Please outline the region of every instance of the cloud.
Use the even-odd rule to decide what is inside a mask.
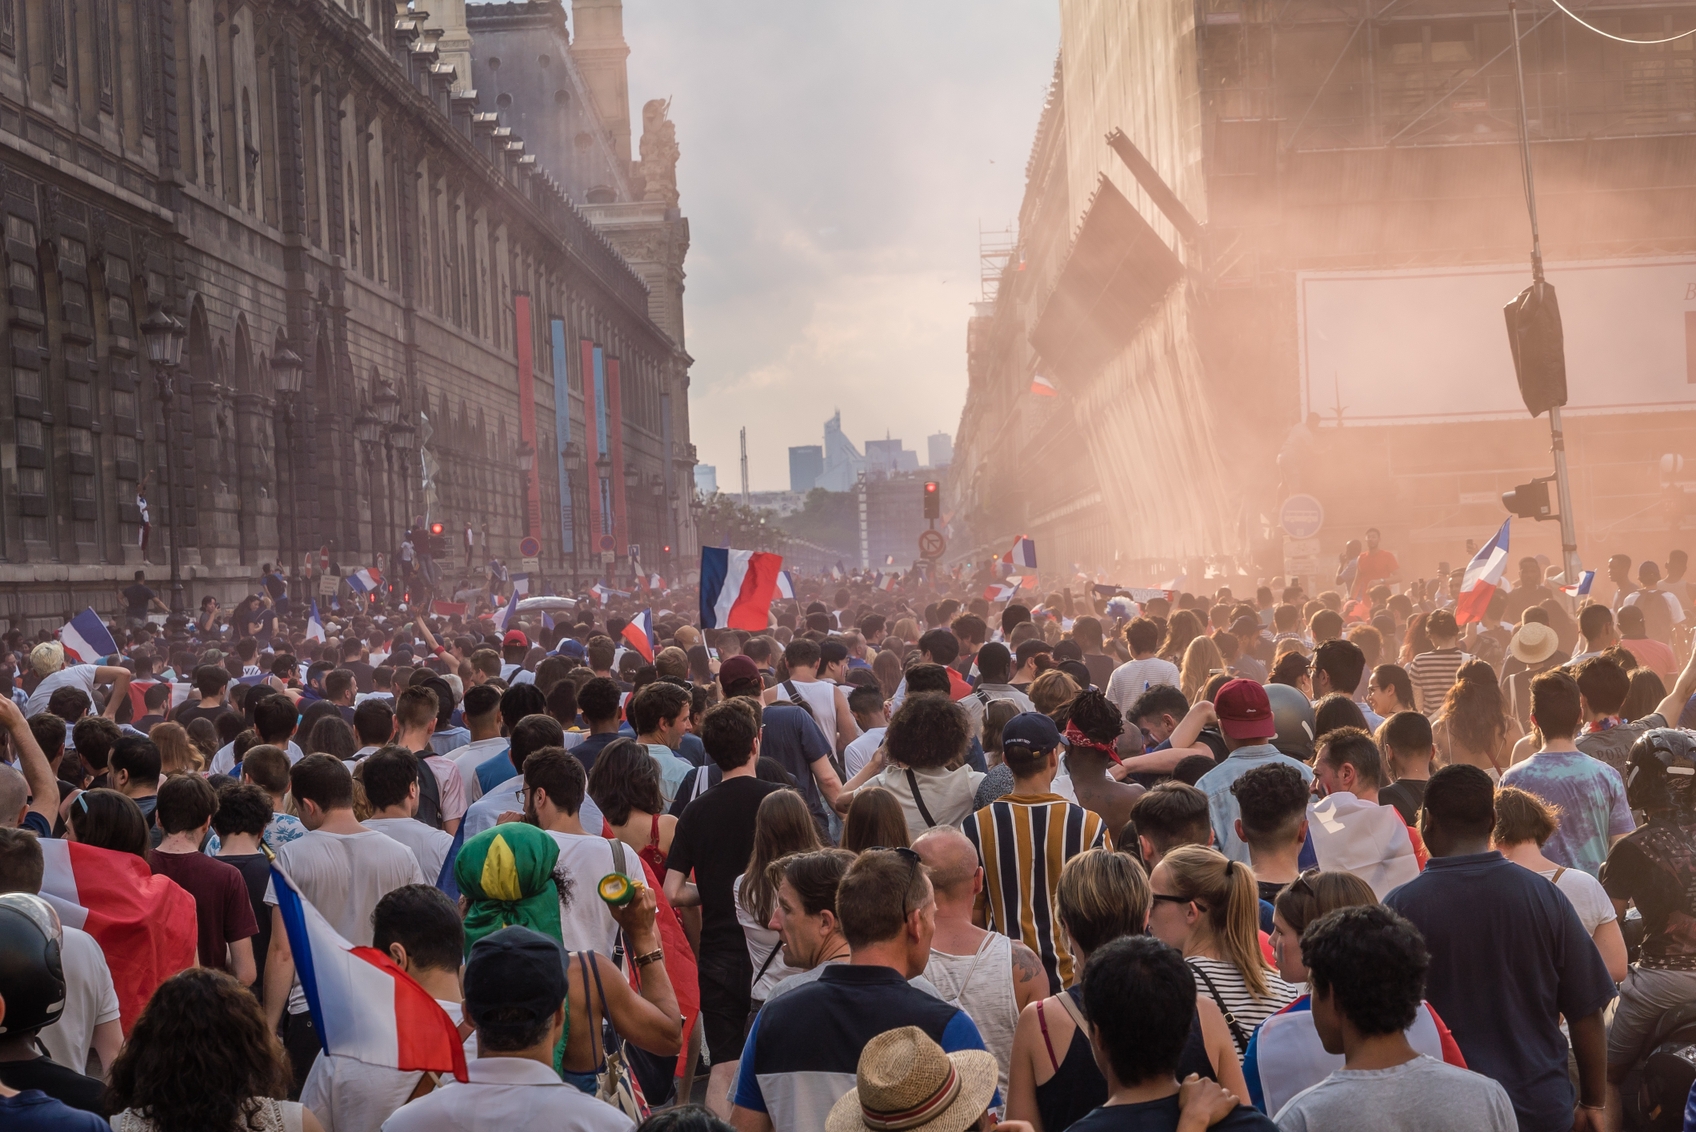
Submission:
[[[787,447],[821,441],[822,422],[838,407],[849,436],[858,442],[891,433],[922,453],[929,432],[955,432],[965,390],[964,324],[978,295],[977,226],[1003,227],[1015,217],[1023,190],[1023,170],[1058,43],[1057,4],[1004,0],[871,0],[853,6],[769,1],[625,0],[632,110],[649,98],[670,96],[680,144],[679,184],[693,242],[685,265],[687,345],[695,359],[691,395],[692,433],[703,463],[718,464],[721,487],[737,485],[738,428],[748,426],[751,482],[755,490],[787,488]]]

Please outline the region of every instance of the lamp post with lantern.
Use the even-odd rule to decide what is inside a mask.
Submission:
[[[157,396],[163,411],[164,427],[160,441],[165,448],[166,464],[167,524],[169,540],[170,607],[173,617],[186,614],[186,604],[180,569],[180,533],[175,446],[172,419],[174,396],[174,375],[179,367],[186,333],[181,322],[157,307],[140,326],[148,357],[154,371]]]

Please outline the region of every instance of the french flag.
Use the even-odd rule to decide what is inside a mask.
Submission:
[[[986,587],[982,595],[985,600],[993,603],[997,602],[1010,601],[1017,591],[1017,587],[1003,584],[991,584]]]
[[[1033,395],[1048,397],[1057,397],[1057,389],[1051,380],[1042,374],[1034,374],[1032,380],[1029,391]]]
[[[778,573],[777,584],[777,594],[787,600],[795,600],[795,592],[793,578],[790,571],[784,569]]]
[[[366,594],[376,591],[382,583],[381,572],[375,567],[362,567],[347,576],[346,580],[350,588],[357,593]]]
[[[68,662],[82,664],[97,664],[118,652],[118,646],[107,627],[92,607],[86,607],[61,628],[59,638],[67,657]]]
[[[323,626],[316,600],[312,600],[305,635],[306,639],[321,642],[326,641],[326,633]]]
[[[140,681],[132,681],[127,692],[131,704],[133,720],[140,720],[147,714],[145,706],[145,692],[161,681],[149,679]],[[188,683],[172,683],[170,700],[167,709],[167,715],[187,702],[192,685]],[[262,677],[242,678],[244,682],[257,683]]]
[[[776,593],[778,577],[782,570],[783,558],[779,554],[713,547],[702,547],[699,608],[702,628],[733,628],[759,632],[767,628],[770,604]]]
[[[1490,599],[1500,587],[1509,555],[1510,520],[1505,520],[1497,533],[1478,551],[1466,568],[1454,611],[1457,624],[1464,625],[1482,620]]]
[[[529,576],[524,573],[511,574],[513,592],[504,607],[500,621],[500,627],[503,633],[509,628],[521,599],[528,594],[529,584]]]
[[[893,592],[897,585],[900,577],[898,573],[893,573],[886,575],[880,573],[877,585],[878,589],[888,592]]]
[[[624,641],[647,661],[653,663],[655,655],[655,643],[652,626],[652,609],[643,609],[627,622],[621,631]]]
[[[350,1057],[366,1064],[405,1071],[450,1072],[461,1082],[467,1079],[466,1061],[457,1026],[429,993],[376,948],[352,946],[330,926],[273,861],[271,870],[273,887],[299,978],[322,1046],[328,1054]]]
[[[1591,591],[1596,571],[1588,570],[1581,573],[1579,581],[1575,584],[1561,587],[1563,593],[1572,597],[1578,597],[1587,596]]]
[[[39,843],[45,862],[40,894],[54,906],[62,922],[92,934],[105,955],[119,1000],[121,1028],[127,1037],[155,988],[168,977],[197,963],[197,911],[194,897],[167,877],[152,874],[146,862],[134,855],[61,839],[42,839]]]
[[[1037,567],[1036,554],[1034,542],[1027,536],[1021,535],[1015,541],[1011,549],[1003,558],[1003,562],[1019,568],[1033,569]]]

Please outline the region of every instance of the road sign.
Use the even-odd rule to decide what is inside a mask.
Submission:
[[[337,594],[340,580],[336,575],[325,574],[320,577],[319,592],[322,597],[332,597]]]
[[[329,570],[331,561],[330,556],[330,550],[327,544],[319,549],[319,568],[326,572]]]
[[[640,560],[641,556],[640,548],[639,544],[630,544],[628,547],[628,558],[634,562]]]
[[[1300,557],[1296,558],[1285,558],[1284,563],[1286,577],[1310,576],[1319,575],[1321,567],[1319,558],[1314,557],[1310,558]]]
[[[608,554],[613,552],[616,544],[614,537],[610,534],[602,534],[599,538],[598,543],[599,549],[604,554]]]
[[[317,557],[315,553],[311,551],[306,551],[303,556],[304,576],[307,578],[312,578],[314,571]]]
[[[540,544],[538,539],[533,536],[527,536],[520,542],[520,557],[527,560],[538,558],[540,553]]]
[[[1284,555],[1286,559],[1293,558],[1312,558],[1317,559],[1321,553],[1320,540],[1314,539],[1286,539],[1284,545]]]
[[[921,557],[929,559],[938,559],[943,555],[946,549],[946,541],[942,533],[933,529],[928,529],[920,533],[918,541],[919,552]]]
[[[521,558],[521,568],[523,572],[534,575],[540,573],[540,568],[539,557],[533,556]]]
[[[615,562],[616,556],[614,552],[610,550],[603,550],[601,553],[601,561],[604,566],[610,566]]]
[[[1324,526],[1324,509],[1320,502],[1311,495],[1295,494],[1286,498],[1280,508],[1279,517],[1280,526],[1288,537],[1301,540],[1310,539],[1317,535]]]

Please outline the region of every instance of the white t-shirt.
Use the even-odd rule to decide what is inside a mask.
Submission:
[[[27,718],[32,718],[46,711],[50,699],[54,692],[63,687],[78,688],[88,695],[92,704],[96,683],[97,666],[80,664],[66,667],[45,677],[28,698],[24,713]]]
[[[847,776],[851,779],[867,764],[881,745],[886,728],[876,727],[865,732],[846,747],[844,754],[844,765]]]
[[[414,818],[372,818],[365,819],[362,824],[396,840],[412,851],[428,883],[434,884],[440,873],[454,839],[443,830],[436,829]]]
[[[209,769],[209,773],[229,775],[235,764],[233,741],[219,749],[215,754]],[[302,749],[291,739],[286,744],[284,748],[291,766],[299,762],[304,756]]]
[[[482,789],[477,777],[477,770],[484,762],[509,748],[510,740],[505,737],[497,736],[492,738],[474,741],[456,750],[448,756],[458,769],[467,804],[475,803],[482,795]]]
[[[373,929],[371,919],[376,903],[389,892],[404,885],[433,883],[434,878],[426,878],[414,853],[403,844],[373,829],[354,834],[337,834],[317,829],[276,849],[278,863],[312,905],[341,936],[356,946],[371,946]],[[289,1013],[304,1013],[307,1005],[297,979],[290,996]],[[265,902],[274,906],[277,902],[273,880],[267,887]]]
[[[618,926],[596,888],[602,878],[616,871],[612,842],[599,836],[547,831],[561,849],[556,867],[567,879],[566,893],[561,903],[561,933],[563,946],[569,951],[594,950],[610,957],[615,947]],[[636,882],[645,878],[641,860],[634,849],[625,846],[625,875]]]
[[[61,961],[66,983],[66,995],[63,1012],[57,1022],[39,1031],[40,1040],[54,1062],[82,1073],[87,1066],[95,1029],[98,1025],[120,1019],[120,1006],[108,965],[99,944],[86,931],[65,925],[61,947]]]
[[[1617,920],[1617,914],[1613,904],[1599,880],[1581,869],[1567,868],[1542,871],[1538,874],[1553,881],[1566,896],[1577,912],[1587,934],[1593,934],[1599,926]]]
[[[422,1077],[422,1071],[396,1069],[368,1064],[347,1056],[324,1054],[316,1058],[301,1094],[301,1103],[313,1112],[326,1132],[377,1132],[394,1111],[406,1103]],[[461,1004],[447,1000],[435,1000],[457,1025],[462,1019]],[[476,1057],[476,1038],[474,1034],[464,1041],[467,1062]]]
[[[756,921],[743,906],[740,899],[740,891],[744,877],[739,875],[732,883],[736,916],[745,936],[753,972],[760,977],[752,985],[751,999],[757,1003],[764,1002],[777,983],[804,970],[786,964],[781,951],[781,938],[779,933]]]
[[[1179,687],[1181,683],[1180,671],[1176,665],[1157,657],[1130,660],[1116,668],[1110,678],[1104,694],[1124,712],[1128,711],[1137,698],[1150,687],[1163,684]]]
[[[834,751],[837,733],[837,704],[838,686],[828,681],[816,680],[805,682],[796,680],[792,682],[802,698],[811,709],[813,717]],[[784,702],[791,699],[783,683],[775,685],[776,698]]]

